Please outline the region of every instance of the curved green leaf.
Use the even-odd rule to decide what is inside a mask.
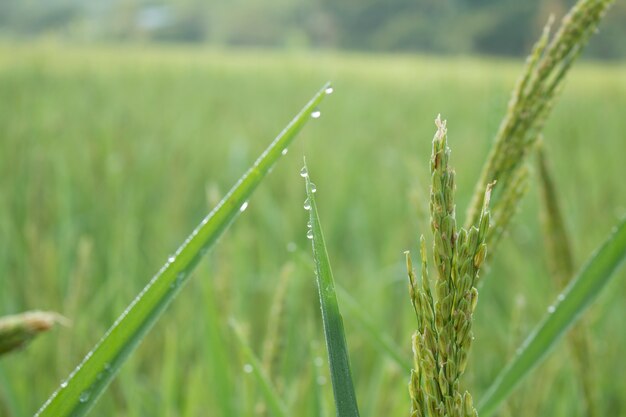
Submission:
[[[214,244],[231,223],[247,206],[247,200],[300,130],[316,111],[316,107],[331,90],[328,84],[321,89],[276,138],[210,214],[204,219],[132,302],[82,362],[49,398],[36,415],[43,417],[64,417],[85,415],[114,377],[119,369],[176,295],[202,257]]]
[[[619,267],[626,256],[626,220],[622,222],[586,264],[578,275],[565,289],[558,297],[555,303],[549,307],[548,313],[519,349],[517,355],[498,376],[481,401],[478,408],[478,414],[482,417],[489,417],[496,411],[498,407],[521,381],[544,357],[556,343],[581,315],[608,282],[615,271]]]
[[[339,309],[332,272],[318,215],[314,194],[316,188],[309,178],[306,164],[301,173],[306,181],[306,187],[307,199],[305,203],[305,209],[309,210],[310,214],[309,222],[310,228],[307,233],[307,237],[312,239],[312,243],[317,281],[319,295],[330,368],[330,372],[336,408],[338,417],[358,417],[359,413],[350,368],[349,357],[342,317]]]

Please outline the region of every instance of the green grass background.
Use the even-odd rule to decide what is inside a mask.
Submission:
[[[294,416],[315,416],[314,357],[321,356],[326,364],[309,241],[305,238],[304,183],[298,174],[304,154],[318,191],[316,195],[336,281],[353,295],[377,323],[410,356],[410,338],[414,323],[407,291],[403,251],[410,248],[415,256],[419,234],[427,231],[428,160],[436,113],[448,120],[449,140],[457,173],[457,208],[460,221],[523,62],[485,59],[254,51],[222,51],[211,49],[116,47],[81,48],[44,44],[0,45],[0,314],[32,309],[56,310],[73,321],[43,336],[23,352],[0,359],[0,416],[29,416],[34,412],[82,358],[184,238],[325,80],[332,80],[336,92],[323,103],[321,118],[310,123],[250,202],[249,208],[196,271],[193,278],[94,409],[93,415],[140,416],[222,416],[227,409],[240,416],[262,415],[259,393],[251,375],[245,373],[226,320],[232,316],[244,324],[254,349],[260,355],[274,293],[284,268],[291,267],[278,358],[272,377]],[[544,131],[579,266],[626,212],[625,168],[626,138],[626,64],[578,63]],[[538,219],[537,189],[533,185],[481,288],[475,320],[476,337],[464,383],[477,401],[558,292],[546,270]],[[588,314],[594,348],[594,368],[603,416],[626,413],[625,313],[626,274],[622,271]],[[406,415],[408,411],[408,370],[399,369],[378,350],[356,321],[344,314],[362,416]],[[562,343],[502,409],[500,416],[581,416],[578,388],[566,346]],[[320,386],[327,415],[333,415],[329,383]]]

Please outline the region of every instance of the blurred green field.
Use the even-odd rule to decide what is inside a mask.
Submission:
[[[0,45],[0,315],[32,309],[56,310],[73,321],[43,336],[24,351],[0,359],[0,416],[30,416],[76,365],[179,244],[325,80],[331,80],[336,92],[323,103],[321,119],[312,120],[252,199],[249,207],[197,270],[189,284],[122,371],[91,414],[106,416],[262,416],[259,391],[238,353],[226,319],[233,317],[243,324],[257,353],[261,355],[275,292],[281,277],[289,283],[272,377],[294,416],[313,416],[318,386],[327,415],[332,415],[330,385],[316,382],[315,357],[326,360],[303,204],[305,194],[299,171],[304,155],[318,190],[318,203],[336,279],[409,356],[414,318],[407,293],[403,250],[416,251],[419,233],[427,233],[428,160],[436,113],[448,119],[449,137],[458,184],[457,215],[461,218],[523,62],[472,58],[284,53],[206,49],[118,47],[68,48],[53,44]],[[625,168],[626,140],[626,64],[578,63],[545,129],[546,145],[552,159],[564,211],[573,236],[579,267],[626,211]],[[546,269],[538,218],[537,190],[533,185],[484,282],[475,318],[475,339],[465,382],[477,401],[558,292]],[[625,354],[626,273],[622,270],[588,315],[594,346],[594,368],[603,416],[626,414]],[[347,311],[344,316],[362,416],[408,415],[408,369],[400,369],[381,352]],[[578,388],[566,346],[562,343],[511,399],[500,416],[582,416]]]

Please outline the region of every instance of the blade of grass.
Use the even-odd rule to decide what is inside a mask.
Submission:
[[[482,417],[488,417],[492,415],[512,391],[533,368],[538,365],[548,352],[581,315],[608,282],[615,271],[619,267],[626,256],[626,219],[616,229],[586,264],[576,278],[572,280],[562,293],[558,296],[556,302],[549,307],[547,314],[522,345],[517,355],[503,370],[488,390],[478,407],[478,414]]]
[[[312,405],[310,414],[314,417],[326,417],[326,414],[324,406],[324,400],[321,383],[325,378],[322,373],[323,360],[319,353],[321,346],[317,341],[312,341],[310,348],[312,359],[311,363],[312,365],[311,377],[312,397]]]
[[[247,366],[250,366],[252,375],[254,376],[268,407],[268,410],[276,417],[287,417],[287,409],[270,380],[268,376],[263,369],[260,361],[256,356],[245,338],[241,329],[235,320],[231,319],[229,323],[234,332],[237,341],[242,354],[247,362]]]
[[[64,417],[85,415],[91,408],[126,360],[176,295],[204,254],[208,251],[236,217],[247,207],[247,200],[297,134],[316,111],[316,107],[331,90],[328,84],[320,90],[276,138],[215,208],[199,225],[131,303],[95,347],[43,405],[36,415],[43,417]]]
[[[413,365],[398,346],[392,341],[390,337],[375,325],[367,313],[349,293],[341,285],[336,284],[336,290],[342,303],[342,306],[346,307],[350,317],[354,318],[357,323],[362,327],[380,352],[388,356],[397,367],[402,370],[410,369]]]
[[[349,357],[342,317],[339,309],[332,272],[321,227],[314,196],[317,187],[311,182],[306,164],[300,174],[305,178],[307,198],[304,208],[310,211],[310,230],[306,233],[312,242],[318,288],[330,368],[330,372],[336,407],[338,417],[358,417],[359,413],[350,368]]]
[[[554,181],[544,146],[540,139],[537,149],[538,175],[542,206],[541,213],[546,254],[551,273],[559,289],[565,287],[568,278],[574,275],[575,271],[574,267],[572,242],[568,234],[558,198],[558,188]],[[586,417],[594,417],[599,415],[596,397],[597,387],[594,369],[592,365],[592,352],[593,348],[587,327],[583,320],[573,328],[568,335],[568,341],[572,356],[574,368],[578,376],[577,380],[582,392],[580,399],[584,408]]]
[[[234,417],[236,413],[233,400],[235,397],[234,392],[236,391],[228,367],[228,360],[229,346],[227,345],[225,335],[226,329],[223,328],[223,320],[220,320],[216,294],[212,282],[208,283],[204,282],[204,312],[206,316],[204,361],[209,372],[208,374],[211,379],[212,386],[211,393],[212,399],[215,403],[217,410],[217,415],[223,417]]]

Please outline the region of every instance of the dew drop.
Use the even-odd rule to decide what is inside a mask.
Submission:
[[[317,189],[316,185],[314,183],[310,183],[310,190],[312,193],[316,193]]]
[[[90,397],[90,392],[91,391],[87,390],[81,393],[79,397],[79,401],[82,403],[84,403],[88,401]]]
[[[308,211],[309,210],[311,209],[311,204],[309,199],[307,198],[304,203],[303,206],[304,209]]]
[[[557,300],[560,302],[564,300],[565,299],[565,295],[562,293],[558,295]]]
[[[325,89],[325,94],[328,95],[332,94],[334,92],[334,88],[331,86],[330,86]]]
[[[68,381],[66,380],[67,381],[63,381],[60,385],[60,386],[62,389],[67,387],[68,385]]]
[[[313,239],[313,233],[312,229],[308,229],[307,232],[306,237],[311,240]]]
[[[316,108],[311,113],[311,117],[315,119],[317,119],[321,116],[321,112],[320,110]]]
[[[244,212],[247,209],[248,205],[248,201],[247,201],[245,202],[241,205],[241,206],[239,210],[240,212]]]
[[[243,367],[244,372],[249,374],[253,372],[253,366],[250,364],[245,364]]]
[[[176,259],[175,256],[171,256],[168,258],[168,262],[171,263],[173,263],[175,260]]]
[[[282,150],[281,155],[286,155],[288,153],[288,149],[286,148]]]
[[[302,168],[300,172],[300,176],[304,178],[308,177],[308,171],[306,167],[306,166]]]
[[[550,305],[552,306],[549,306],[547,310],[549,314],[550,313],[551,314],[555,312],[555,308],[556,309],[554,305]]]
[[[307,228],[312,228],[312,224],[310,220],[307,222]]]

